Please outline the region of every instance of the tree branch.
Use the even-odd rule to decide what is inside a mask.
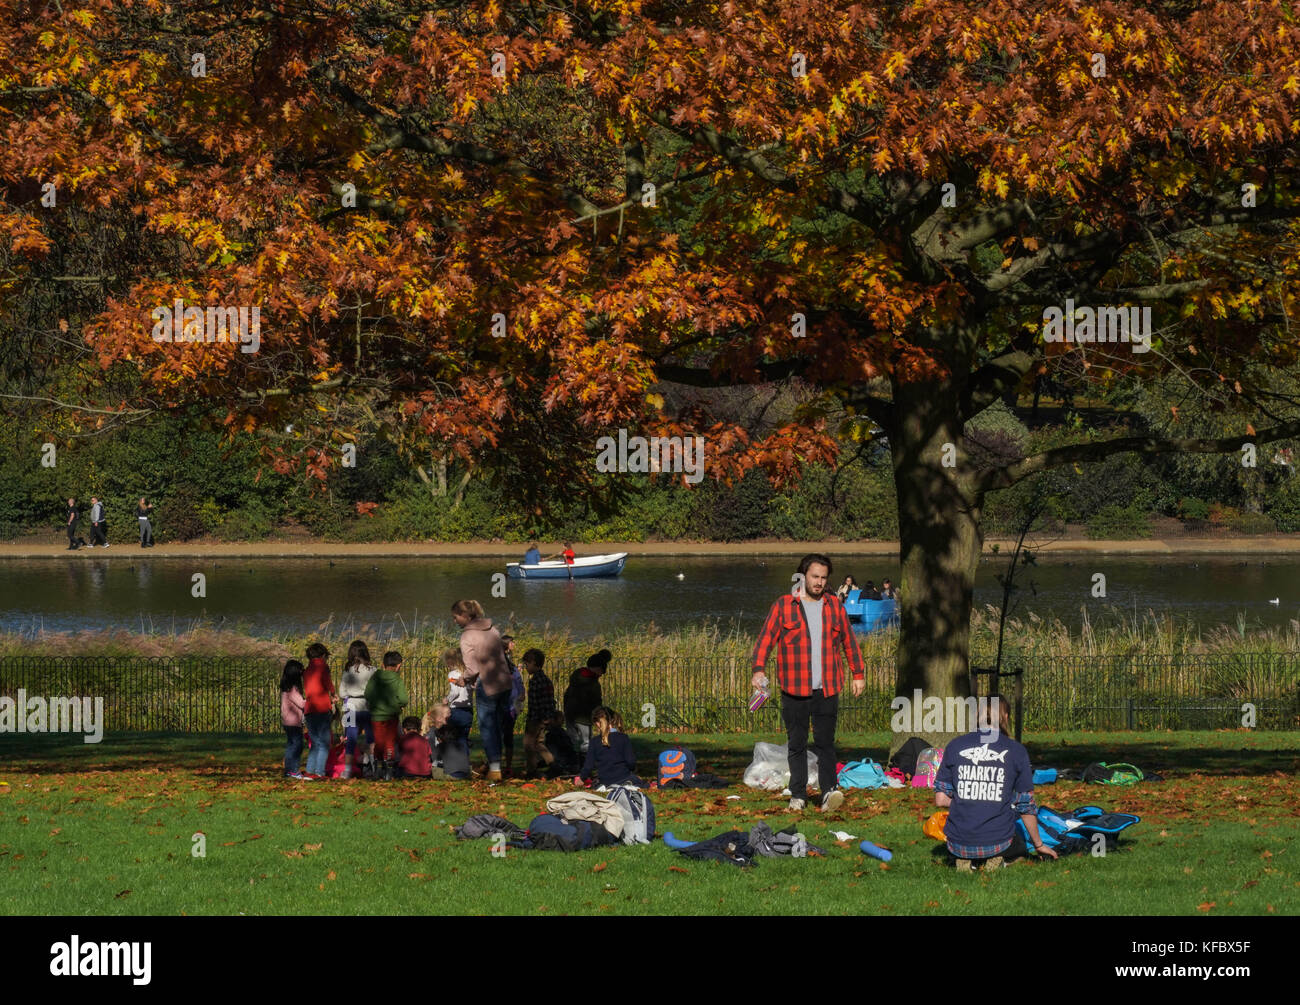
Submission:
[[[1239,450],[1246,443],[1260,444],[1300,436],[1300,420],[1280,424],[1252,435],[1218,438],[1192,438],[1164,439],[1154,436],[1136,436],[1058,447],[1025,458],[1003,468],[994,468],[976,480],[977,491],[985,492],[1010,486],[1032,474],[1069,464],[1096,461],[1121,453],[1133,452],[1149,455],[1177,452],[1196,453],[1228,453]]]

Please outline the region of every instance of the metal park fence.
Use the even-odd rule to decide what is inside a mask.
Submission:
[[[1219,729],[1246,726],[1271,730],[1300,728],[1300,653],[1232,653],[1195,656],[1144,654],[1106,657],[1030,657],[1013,667],[1024,670],[1023,714],[1025,734],[1066,730]],[[105,732],[279,733],[278,664],[247,658],[9,657],[0,659],[0,696],[103,697]],[[605,702],[622,713],[629,728],[657,732],[779,731],[779,700],[752,714],[748,710],[750,668],[744,653],[706,658],[617,659],[602,682]],[[889,730],[895,689],[893,663],[869,663],[864,696],[842,698],[840,730]],[[410,660],[403,667],[415,715],[446,696],[445,672],[433,660]],[[559,702],[572,670],[582,664],[586,653],[548,653],[547,666]]]

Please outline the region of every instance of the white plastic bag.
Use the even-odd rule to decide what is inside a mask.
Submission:
[[[753,759],[743,776],[743,781],[747,786],[772,791],[779,791],[788,787],[790,779],[788,759],[788,746],[761,742],[755,744]],[[815,786],[818,776],[818,763],[815,753],[809,748],[806,754],[808,762],[808,778]]]

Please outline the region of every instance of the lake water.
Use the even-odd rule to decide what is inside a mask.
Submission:
[[[465,596],[479,599],[498,623],[525,622],[568,630],[577,639],[596,638],[615,628],[649,623],[668,630],[714,619],[755,633],[776,594],[786,591],[799,557],[631,557],[620,578],[606,580],[506,581],[506,597],[491,597],[493,573],[504,572],[505,559],[424,558],[298,559],[237,559],[97,558],[81,553],[56,560],[0,561],[0,631],[104,629],[187,630],[197,618],[261,635],[310,632],[332,615],[336,625],[395,625],[399,632],[433,618],[448,626],[450,603]],[[1130,617],[1150,609],[1191,618],[1204,628],[1245,617],[1249,625],[1279,627],[1300,616],[1300,556],[1204,557],[1187,558],[1074,555],[1042,558],[1024,577],[1017,617],[1033,612],[1078,628],[1084,606],[1094,625],[1121,612]],[[852,557],[836,565],[835,586],[847,571],[859,579],[898,578],[898,566],[874,557]],[[977,582],[977,604],[1001,604],[1001,590],[994,576],[1008,564],[1003,556],[983,561]],[[1099,571],[1107,577],[1107,599],[1091,598],[1092,576]],[[191,576],[198,571],[206,576],[206,598],[191,597]]]

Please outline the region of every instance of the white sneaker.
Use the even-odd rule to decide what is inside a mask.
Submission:
[[[820,808],[822,812],[832,812],[838,809],[844,803],[844,794],[836,788],[826,793],[822,799]]]
[[[787,808],[791,812],[801,812],[805,810],[806,806],[806,800],[797,798],[791,798]]]

